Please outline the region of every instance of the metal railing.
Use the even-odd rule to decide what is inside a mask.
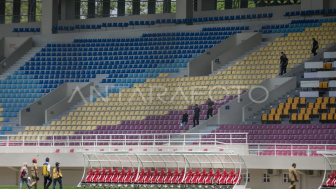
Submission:
[[[119,149],[128,150],[130,146],[135,147],[149,147],[154,148],[169,147],[171,151],[176,147],[185,149],[186,151],[188,146],[201,147],[208,145],[218,150],[218,146],[238,144],[247,144],[248,133],[194,133],[178,133],[180,134],[173,133],[171,134],[164,133],[160,134],[124,134],[102,135],[99,134],[95,135],[56,135],[52,136],[34,135],[4,135],[0,136],[0,151],[5,152],[11,152],[15,150],[24,152],[24,148],[28,148],[30,149],[35,148],[37,152],[39,148],[53,149],[60,148],[85,150],[89,148],[95,150],[103,148],[107,148],[109,151],[113,150],[117,147]]]
[[[88,135],[57,135],[53,136],[33,135],[4,135],[0,136],[0,152],[6,153],[13,152],[54,152],[58,149],[62,152],[68,152],[72,150],[79,151],[176,151],[208,151],[231,150],[241,155],[260,156],[322,156],[316,151],[336,150],[336,144],[289,144],[261,143],[248,143],[248,133],[177,133],[173,133],[169,134],[163,133],[161,134],[136,134]]]
[[[253,144],[249,143],[249,155],[254,156],[252,155],[259,156],[310,156],[312,157],[321,156],[323,155],[317,153],[317,151],[336,150],[336,144],[277,144],[273,143],[261,144]]]

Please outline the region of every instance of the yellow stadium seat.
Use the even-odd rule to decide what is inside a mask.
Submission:
[[[267,114],[262,114],[262,121],[263,123],[267,123]]]
[[[297,104],[293,103],[292,105],[291,103],[291,110],[297,110]]]
[[[304,118],[302,117],[304,117],[303,114],[302,115],[301,113],[297,115],[297,122],[301,122],[302,123]]]
[[[326,122],[327,120],[327,113],[322,113],[321,116],[320,121],[322,122]]]
[[[333,113],[329,113],[328,115],[327,113],[327,121],[329,122],[333,121],[334,115]]]
[[[283,115],[286,117],[290,116],[289,115],[289,109],[285,108],[284,110],[283,108]]]
[[[298,114],[295,113],[291,114],[291,121],[292,123],[296,123],[297,121],[297,115]]]

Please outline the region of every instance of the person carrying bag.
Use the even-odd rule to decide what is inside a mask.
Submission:
[[[62,189],[62,176],[63,178],[61,171],[60,167],[59,169],[59,164],[61,163],[57,162],[55,163],[56,167],[53,170],[53,189],[55,189],[56,183],[57,182],[59,183],[60,189]]]

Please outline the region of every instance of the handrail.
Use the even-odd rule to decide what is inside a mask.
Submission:
[[[198,143],[199,147],[203,143],[211,143],[215,145],[222,144],[230,144],[237,143],[237,141],[247,144],[248,133],[186,133],[180,134],[173,133],[169,134],[165,133],[158,133],[154,134],[95,134],[67,135],[55,135],[51,136],[39,135],[0,135],[0,146],[44,146],[48,145],[53,146],[103,146],[105,145],[100,143],[109,143],[109,145],[113,145],[113,143],[116,143],[124,145],[129,145],[135,143],[138,145],[147,145],[144,143],[149,143],[154,146],[159,145],[164,143],[169,146],[179,144],[177,145],[181,145],[191,143]],[[207,138],[208,135],[215,135],[215,138]],[[20,137],[20,140],[14,140],[10,138],[15,138]],[[184,137],[178,137],[182,135]]]
[[[184,151],[191,149],[195,151],[201,151],[203,147],[209,148],[210,145],[211,147],[210,151],[217,151],[221,149],[226,150],[234,150],[241,155],[274,156],[320,156],[316,151],[327,150],[336,150],[336,144],[290,144],[268,143],[248,143],[248,133],[173,133],[169,134],[165,133],[159,133],[155,134],[100,134],[92,135],[88,134],[76,135],[56,135],[52,136],[36,135],[0,135],[0,151],[5,152],[10,152],[25,151],[23,147],[34,148],[36,152],[43,150],[50,149],[51,151],[57,149],[76,149],[76,151],[83,151],[89,148],[90,149],[98,150],[104,148],[110,151],[117,150],[127,151],[135,146],[137,146],[138,151],[142,151],[142,148],[148,148],[149,151],[156,151],[158,147],[162,150],[163,147],[168,151],[173,151],[177,149]],[[20,140],[11,140],[11,137],[15,138],[20,136]],[[246,144],[246,148],[241,146]]]

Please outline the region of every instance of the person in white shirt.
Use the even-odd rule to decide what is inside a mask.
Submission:
[[[46,161],[43,165],[43,172],[42,172],[44,179],[44,189],[48,189],[52,182],[52,177],[50,173],[50,166],[49,159],[47,156]]]
[[[23,164],[20,170],[21,175],[20,178],[21,176],[20,183],[20,189],[22,189],[22,186],[25,182],[26,184],[28,188],[28,189],[32,189],[31,188],[29,184],[28,177],[28,172],[27,163],[23,163]]]

